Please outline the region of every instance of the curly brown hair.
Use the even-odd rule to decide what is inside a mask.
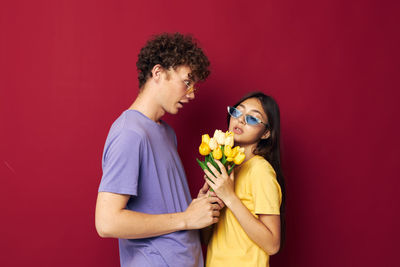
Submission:
[[[185,65],[189,66],[192,72],[190,77],[196,81],[204,81],[209,76],[210,72],[208,68],[210,64],[209,60],[198,46],[195,39],[190,35],[183,35],[179,33],[169,34],[171,33],[164,33],[152,37],[140,51],[136,65],[138,72],[139,88],[142,88],[148,78],[152,76],[152,68],[159,63],[165,70],[171,68],[176,69],[178,66]]]

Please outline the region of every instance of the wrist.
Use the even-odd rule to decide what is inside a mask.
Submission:
[[[230,194],[225,200],[223,200],[226,206],[230,209],[231,209],[231,207],[235,205],[236,201],[238,200],[240,201],[235,193]]]
[[[187,216],[187,212],[185,211],[178,214],[181,216],[178,216],[178,228],[181,230],[188,230],[190,229],[189,224],[189,217]]]

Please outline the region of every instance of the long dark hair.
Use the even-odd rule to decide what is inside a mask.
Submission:
[[[286,196],[284,178],[281,167],[280,140],[280,113],[278,105],[272,97],[260,92],[253,92],[246,95],[233,106],[236,107],[244,101],[248,99],[254,98],[259,100],[268,119],[268,123],[266,127],[270,132],[270,137],[266,139],[260,139],[253,153],[264,157],[272,166],[276,173],[277,179],[282,191],[282,201],[280,209],[281,227],[281,249],[285,242],[286,231],[285,230],[285,218]],[[230,117],[228,112],[227,117],[228,128],[229,127]]]

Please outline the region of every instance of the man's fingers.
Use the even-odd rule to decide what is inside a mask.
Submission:
[[[224,208],[225,206],[224,202],[222,201],[219,202],[220,209]]]
[[[214,210],[220,210],[221,208],[219,204],[212,204],[213,211]]]
[[[221,199],[217,197],[217,201],[216,202],[218,203],[219,207],[219,209],[222,209],[225,205]]]
[[[211,203],[218,202],[221,200],[217,197],[215,197],[211,196],[207,198],[208,202]]]
[[[209,192],[209,196],[217,196],[217,194],[215,192],[211,191]]]
[[[205,182],[202,188],[201,189],[202,192],[205,193],[208,191],[209,187],[209,185]],[[204,179],[206,177],[205,175]]]
[[[212,214],[214,218],[215,217],[219,217],[220,215],[220,214],[219,210],[213,210]]]

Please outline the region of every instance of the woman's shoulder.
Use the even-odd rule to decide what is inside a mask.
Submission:
[[[277,176],[276,175],[275,171],[272,166],[264,157],[257,155],[254,156],[254,157],[249,160],[251,164],[251,170],[254,172],[258,172],[272,174],[273,176]]]

